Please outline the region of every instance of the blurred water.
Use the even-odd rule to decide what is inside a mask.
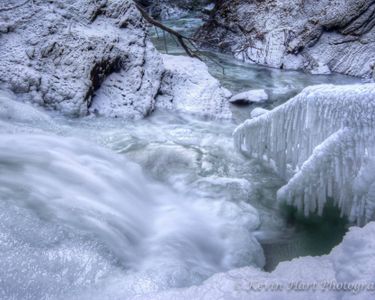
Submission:
[[[179,115],[156,113],[149,119],[137,122],[127,122],[116,119],[95,118],[69,119],[56,115],[51,117],[37,108],[18,102],[12,95],[0,93],[0,299],[81,299],[97,297],[101,299],[121,299],[148,292],[197,284],[215,273],[249,265],[263,267],[265,263],[259,240],[280,235],[284,223],[273,200],[279,180],[261,166],[242,157],[234,150],[231,134],[235,125],[230,122],[212,122]],[[106,295],[97,292],[115,285]]]

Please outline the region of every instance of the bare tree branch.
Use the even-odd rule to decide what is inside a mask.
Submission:
[[[14,9],[21,7],[25,5],[31,1],[33,0],[27,0],[22,3],[14,6],[5,7],[1,8],[3,7],[0,7],[0,12],[13,10]]]
[[[153,25],[170,34],[175,37],[188,56],[196,58],[201,59],[199,56],[194,53],[194,50],[190,49],[186,42],[186,40],[190,42],[194,40],[190,38],[183,35],[158,21],[153,18],[146,12],[142,6],[135,2],[134,2],[136,6],[142,15],[145,20],[152,25]]]

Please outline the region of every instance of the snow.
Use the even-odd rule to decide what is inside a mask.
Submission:
[[[226,100],[230,96],[228,91],[221,87],[220,83],[210,75],[204,63],[184,57],[163,57],[157,52],[149,39],[146,25],[132,0],[99,1],[75,0],[46,2],[40,0],[19,8],[14,12],[0,12],[0,85],[18,94],[22,94],[26,100],[70,116],[85,116],[89,114],[130,119],[139,119],[147,116],[155,110],[156,101],[160,102],[158,106],[188,112],[225,117],[231,116]],[[165,94],[157,97],[159,91]]]
[[[217,118],[230,118],[231,114],[228,100],[231,95],[230,91],[222,87],[219,81],[210,75],[208,71],[208,67],[202,62],[197,59],[188,57],[167,55],[163,55],[163,60],[166,71],[163,76],[162,85],[156,100],[156,109],[173,110],[206,116]]]
[[[0,35],[0,83],[15,92],[26,96],[31,101],[71,116],[86,116],[90,111],[100,115],[139,118],[148,114],[153,108],[155,95],[159,87],[163,68],[160,56],[155,50],[148,40],[146,26],[132,1],[112,0],[114,1],[60,0],[49,2],[36,0],[13,11],[0,12],[0,27],[5,28]]]
[[[229,101],[234,104],[239,103],[239,104],[244,103],[249,104],[254,103],[258,103],[266,101],[269,98],[267,93],[262,89],[258,89],[260,90],[252,90],[240,93],[235,95],[231,97]]]
[[[317,66],[310,71],[312,75],[322,75],[331,74],[331,72],[329,66],[320,62],[319,62]]]
[[[375,223],[371,222],[363,228],[354,227],[349,230],[341,244],[333,249],[329,255],[318,257],[306,257],[294,259],[289,262],[282,262],[271,274],[252,267],[237,269],[224,273],[216,274],[201,285],[183,289],[177,289],[159,293],[153,293],[133,298],[139,300],[170,300],[174,299],[193,300],[211,300],[215,299],[236,300],[246,300],[250,299],[265,300],[279,299],[283,300],[302,299],[306,300],[329,299],[374,299],[375,285],[373,281],[375,277],[375,254],[373,250],[375,246]]]
[[[254,108],[251,112],[250,115],[250,116],[252,119],[260,116],[264,114],[269,112],[269,110],[259,107]]]
[[[33,123],[42,121],[47,124],[52,122],[52,119],[42,111],[35,107],[34,108],[27,104],[21,102],[17,102],[12,94],[4,91],[0,91],[0,120],[4,120],[8,122]]]
[[[294,205],[307,215],[313,212],[322,213],[324,206],[331,198],[340,207],[342,214],[359,223],[365,223],[374,219],[374,208],[373,177],[368,175],[370,166],[368,161],[372,161],[375,154],[374,142],[375,134],[375,84],[341,86],[325,85],[308,87],[287,103],[260,117],[247,121],[236,129],[234,135],[237,148],[246,155],[260,159],[266,159],[288,183],[278,191],[278,199]]]
[[[317,74],[339,73],[354,76],[369,78],[373,77],[373,71],[371,67],[375,61],[375,46],[374,42],[375,32],[374,20],[375,4],[372,0],[356,0],[334,1],[330,0],[310,1],[271,0],[253,1],[239,0],[241,1],[232,1],[231,6],[225,1],[218,2],[214,12],[197,33],[197,37],[206,46],[217,45],[218,49],[231,53],[237,58],[252,64],[258,64],[283,69],[302,70]]]

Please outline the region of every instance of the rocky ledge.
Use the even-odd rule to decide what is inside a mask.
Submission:
[[[314,1],[310,0],[236,0],[218,0],[210,18],[196,34],[197,39],[201,40],[203,45],[211,47],[213,46],[223,51],[231,53],[238,58],[248,62],[282,69],[303,70],[316,74],[325,74],[333,72],[367,78],[374,77],[375,55],[375,0],[347,0],[343,1],[331,0]]]

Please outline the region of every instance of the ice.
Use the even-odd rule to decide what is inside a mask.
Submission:
[[[269,112],[269,110],[259,107],[257,107],[253,109],[250,114],[250,118],[252,119],[260,116],[264,114]]]
[[[310,300],[327,299],[331,300],[368,299],[373,299],[375,287],[373,281],[375,274],[375,254],[373,250],[375,246],[375,223],[371,222],[363,228],[354,227],[349,230],[341,244],[333,249],[329,255],[318,257],[303,257],[279,264],[275,271],[268,273],[252,267],[237,269],[224,273],[217,274],[208,279],[201,285],[188,288],[171,290],[159,293],[153,293],[133,298],[139,300],[170,300],[174,299],[195,300],[211,300],[215,299],[230,300],[246,300],[250,299],[265,300],[290,300],[299,299]]]
[[[243,104],[261,103],[267,101],[269,97],[265,90],[261,89],[257,90],[251,90],[240,93],[233,96],[228,100],[232,103],[237,104],[245,103]]]
[[[274,166],[278,174],[289,182],[278,191],[278,198],[296,206],[307,215],[313,212],[322,213],[325,203],[331,198],[340,208],[343,215],[349,216],[351,220],[360,223],[368,222],[374,218],[373,176],[369,176],[370,172],[367,161],[372,161],[375,153],[374,145],[375,129],[375,84],[341,86],[325,85],[308,87],[301,93],[287,103],[260,117],[247,121],[236,129],[234,135],[236,147],[246,155],[260,159],[264,159]]]

